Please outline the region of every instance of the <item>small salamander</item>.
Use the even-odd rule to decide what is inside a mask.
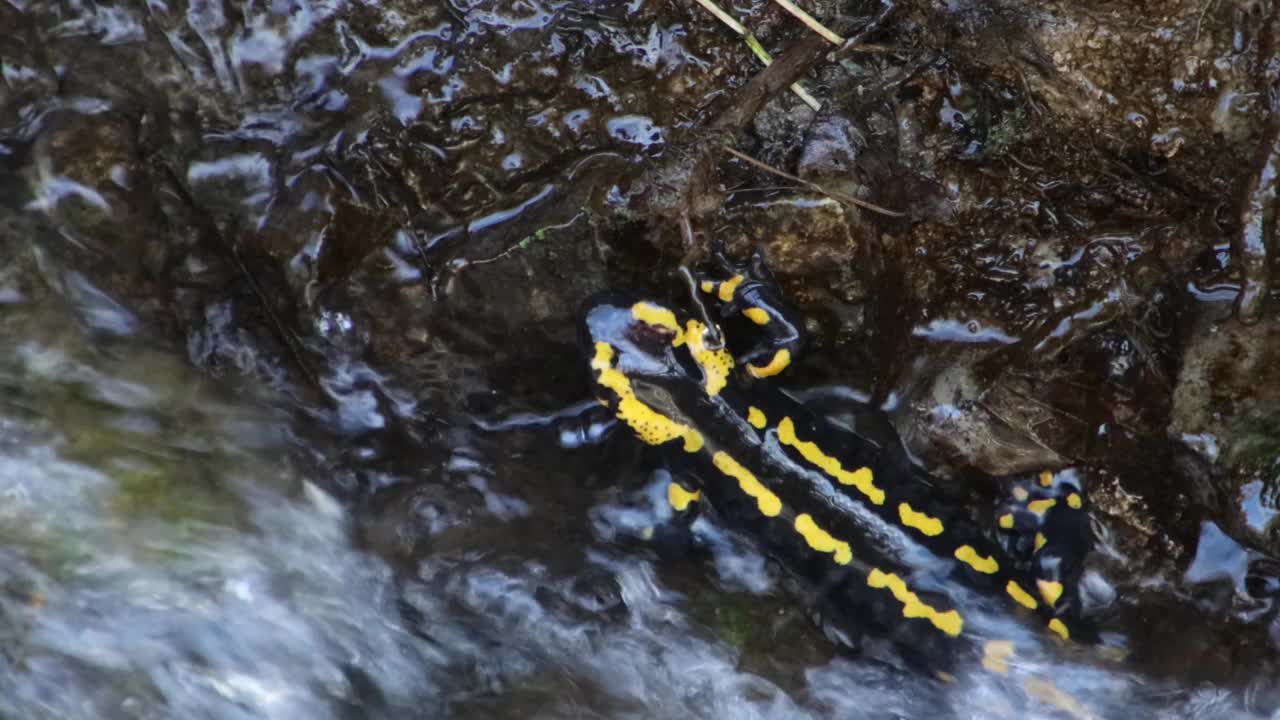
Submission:
[[[805,341],[802,325],[757,253],[745,265],[734,265],[720,255],[710,273],[687,278],[694,287],[692,317],[682,317],[675,309],[614,290],[587,301],[580,325],[597,398],[621,424],[646,444],[668,448],[691,468],[696,483],[672,482],[667,495],[676,513],[691,513],[704,502],[727,522],[753,537],[782,565],[827,590],[837,605],[856,610],[857,623],[878,629],[903,648],[904,656],[947,678],[960,654],[974,654],[987,669],[1005,673],[1013,643],[978,632],[964,608],[948,597],[954,580],[1031,612],[1059,638],[1089,639],[1091,632],[1077,619],[1080,565],[1091,539],[1080,476],[1071,469],[1003,479],[1009,500],[989,513],[944,502],[941,482],[846,429],[839,428],[775,386],[773,379],[794,362]]]

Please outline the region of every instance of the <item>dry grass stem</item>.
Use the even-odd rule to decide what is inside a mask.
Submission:
[[[757,58],[766,66],[772,65],[772,58],[755,37],[748,29],[711,0],[696,0],[701,6],[736,33],[743,37],[748,47]],[[799,82],[790,84],[790,89],[807,105],[814,111],[820,110],[821,105]]]
[[[836,46],[842,46],[847,41],[843,37],[829,29],[812,16],[789,0],[773,0],[780,6],[826,40]]]

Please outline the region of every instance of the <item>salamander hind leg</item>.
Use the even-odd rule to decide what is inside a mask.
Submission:
[[[619,489],[611,497],[591,509],[592,523],[601,538],[627,546],[647,548],[667,560],[682,560],[697,554],[699,544],[692,527],[702,512],[704,503],[701,489],[690,478],[673,474],[664,467],[653,471],[644,485],[624,490]]]
[[[996,519],[1001,543],[1008,554],[1026,566],[1035,579],[1038,601],[1050,610],[1049,629],[1061,638],[1087,642],[1095,640],[1095,632],[1079,618],[1080,605],[1078,588],[1086,557],[1092,546],[1093,538],[1081,474],[1072,468],[1055,472],[1047,471],[1008,479],[1008,498],[998,509]]]
[[[757,248],[746,263],[736,264],[719,250],[715,250],[709,268],[697,274],[697,283],[703,301],[707,302],[726,330],[735,361],[755,378],[771,377],[785,371],[796,359],[806,343],[803,318],[785,299],[781,289],[768,268],[761,251]]]
[[[700,487],[689,477],[665,472],[655,474],[654,494],[662,496],[657,503],[660,507],[656,521],[648,530],[644,538],[653,549],[665,556],[685,556],[696,550],[697,543],[692,528],[694,522],[701,513],[705,502]]]

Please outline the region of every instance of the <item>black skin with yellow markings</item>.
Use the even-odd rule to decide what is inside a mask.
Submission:
[[[585,305],[581,329],[599,399],[644,441],[661,446],[697,480],[698,501],[709,503],[720,517],[758,540],[784,567],[824,588],[826,599],[853,620],[852,625],[876,629],[896,641],[908,658],[932,670],[950,671],[959,653],[973,654],[972,627],[948,598],[950,581],[958,578],[971,587],[1033,609],[1055,632],[1086,640],[1092,636],[1075,618],[1080,562],[1090,538],[1080,482],[1069,472],[1006,479],[1012,498],[997,516],[947,501],[939,482],[882,449],[828,423],[761,376],[743,368],[760,367],[784,348],[793,359],[804,342],[801,326],[757,256],[748,266],[734,267],[722,258],[698,286],[720,317],[738,362],[719,383],[707,379],[722,370],[712,357],[719,334],[700,332],[700,323],[681,318],[671,310],[617,291],[596,296]],[[742,313],[760,307],[753,320]]]
[[[767,366],[781,350],[794,359],[800,355],[808,339],[801,319],[787,304],[777,283],[758,249],[753,253],[746,264],[736,265],[717,249],[712,256],[712,272],[698,276],[700,289],[715,311],[716,319],[725,332],[730,347],[739,366]],[[743,278],[733,286],[728,300],[722,300],[720,293],[733,278]]]
[[[935,536],[923,534],[916,526],[914,536],[939,556],[954,557],[957,547],[973,548],[970,559],[989,558],[1002,568],[996,573],[975,571],[984,562],[972,562],[962,569],[978,580],[971,585],[993,587],[1008,596],[1024,591],[1036,602],[1036,610],[1059,634],[1068,635],[1068,619],[1078,608],[1076,589],[1083,559],[1091,546],[1092,534],[1084,504],[1083,482],[1074,469],[997,479],[996,484],[1004,489],[1009,499],[995,513],[1008,527],[995,523],[995,536],[1011,563],[1003,563],[962,538],[971,532],[944,522],[945,531]],[[718,246],[713,252],[709,271],[696,277],[703,296],[726,329],[729,349],[747,371],[741,381],[754,396],[769,397],[771,392],[790,401],[790,397],[769,387],[767,378],[753,371],[751,363],[773,357],[782,349],[794,361],[806,341],[802,318],[789,304],[757,248],[745,263],[735,265]],[[882,452],[872,443],[862,441],[816,417],[813,431],[827,438],[824,442],[875,452],[879,467],[874,475],[893,477],[905,496],[912,479],[936,508],[958,507],[955,500],[944,497],[941,484],[905,461],[905,455]],[[1076,621],[1077,640],[1096,640],[1092,629]],[[975,533],[985,536],[994,528],[988,518],[980,523]],[[892,501],[877,508],[893,519]],[[915,513],[922,512],[921,503],[905,499]],[[744,325],[742,318],[754,313],[757,323]],[[734,286],[732,294],[723,291],[726,281]],[[960,522],[974,519],[967,513],[961,513]],[[1018,584],[1011,594],[1009,580]],[[1006,564],[1013,569],[1008,573],[1002,572]],[[942,520],[942,515],[924,514]]]

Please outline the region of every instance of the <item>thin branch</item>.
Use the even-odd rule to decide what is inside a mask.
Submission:
[[[917,53],[922,51],[916,48],[896,47],[877,44],[865,43],[849,47],[845,52],[851,53],[876,54],[899,53]]]
[[[792,181],[812,190],[841,202],[891,217],[904,217],[905,213],[894,211],[840,192],[828,189],[817,183],[796,176],[756,159],[729,146],[721,146],[724,151],[764,171]]]
[[[876,32],[886,21],[896,8],[895,0],[881,0],[881,11],[853,35],[847,38],[843,44],[834,54],[834,59],[838,59],[849,53],[856,51],[872,33]]]

